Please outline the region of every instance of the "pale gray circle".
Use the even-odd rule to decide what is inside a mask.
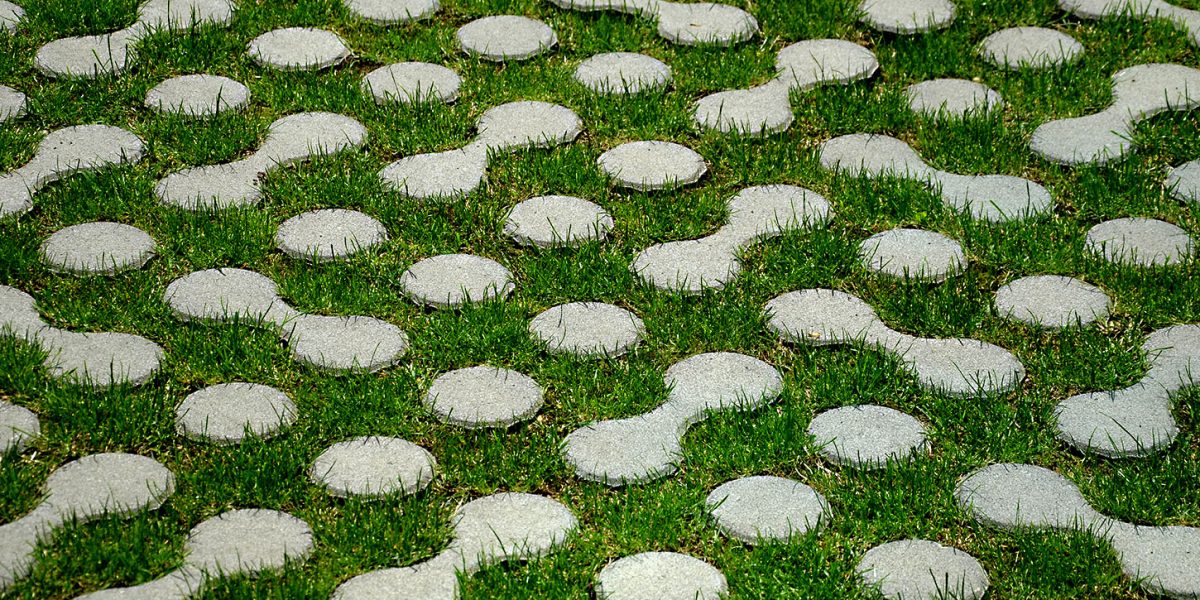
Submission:
[[[13,449],[19,452],[25,448],[28,442],[37,438],[40,434],[40,422],[36,414],[26,408],[0,400],[0,456]]]
[[[874,234],[859,244],[859,257],[864,267],[873,272],[894,277],[919,280],[942,281],[948,277],[962,272],[968,263],[961,244],[941,233],[916,229],[898,228]]]
[[[674,552],[646,552],[619,559],[605,566],[597,576],[596,595],[599,600],[716,600],[728,594],[728,587],[724,575],[712,565],[700,559]]]
[[[198,390],[188,395],[175,410],[177,430],[180,434],[193,439],[224,445],[241,443],[246,437],[248,429],[253,436],[267,439],[295,422],[297,407],[286,394],[268,385],[237,382],[214,385]]]
[[[145,383],[159,370],[164,351],[155,343],[138,335],[113,332],[88,332],[84,333],[48,328],[41,333],[39,340],[47,355],[43,363],[51,376],[71,383],[99,388],[105,388],[124,383],[135,386]]]
[[[103,515],[121,515],[158,508],[175,491],[175,478],[171,471],[154,459],[134,454],[116,453],[100,453],[86,456],[63,465],[50,474],[44,488],[48,495],[45,502],[61,515],[87,520]]]
[[[386,241],[388,237],[385,227],[377,220],[361,212],[343,209],[321,209],[300,214],[287,220],[280,225],[275,236],[275,241],[278,248],[291,257],[317,262],[341,259]]]
[[[52,78],[67,78],[90,79],[119,74],[127,70],[136,57],[136,53],[127,35],[116,35],[106,34],[66,37],[49,42],[39,48],[34,58],[34,66],[42,74]]]
[[[353,13],[370,21],[381,24],[392,24],[424,19],[430,17],[440,9],[440,0],[342,0],[346,7]]]
[[[376,69],[365,76],[362,81],[363,89],[372,95],[377,104],[396,102],[407,104],[436,100],[447,103],[454,102],[458,96],[462,80],[456,72],[441,65],[419,62],[403,62],[389,65]]]
[[[515,205],[507,215],[504,227],[505,233],[521,244],[543,247],[572,246],[593,240],[605,239],[613,226],[613,218],[599,205],[577,197],[552,195],[530,198]]]
[[[1112,303],[1107,294],[1099,288],[1071,277],[1048,275],[1022,277],[998,288],[995,297],[995,306],[998,313],[1003,317],[1046,328],[1061,328],[1077,325],[1083,326],[1107,317]]]
[[[451,519],[455,538],[450,548],[465,565],[469,573],[487,564],[512,559],[530,559],[548,554],[554,547],[562,544],[578,527],[578,520],[566,506],[554,499],[541,495],[525,493],[498,493],[473,500],[460,507]]]
[[[659,35],[674,43],[688,45],[712,44],[726,46],[749,39],[759,31],[757,20],[751,14],[740,8],[726,4],[711,2],[677,2],[663,1],[652,4],[657,10]],[[620,6],[626,6],[629,0],[624,0]]]
[[[225,512],[199,524],[191,530],[185,544],[187,565],[200,569],[213,576],[224,576],[282,569],[289,561],[302,561],[310,555],[314,545],[312,529],[305,522],[287,513],[262,509],[239,509]]]
[[[138,228],[120,223],[102,222],[92,222],[67,227],[54,233],[43,242],[41,249],[42,259],[52,270],[69,272],[113,274],[121,271],[140,268],[155,254],[156,242],[150,235]]]
[[[861,20],[876,30],[900,34],[913,34],[946,27],[952,23],[956,14],[956,5],[949,0],[863,0],[859,5],[859,10],[863,15]]]
[[[575,140],[582,130],[582,121],[575,112],[561,105],[537,101],[517,101],[499,105],[485,111],[477,121],[478,140],[489,148],[508,150],[530,147],[547,148]]]
[[[986,525],[1006,529],[1023,527],[1046,528],[1076,528],[1085,529],[1101,522],[1104,518],[1088,504],[1075,484],[1058,473],[1042,467],[1026,464],[996,463],[974,471],[961,480],[955,490],[955,497],[958,504],[976,520]]]
[[[905,94],[910,108],[913,112],[931,117],[944,117],[961,118],[972,115],[979,115],[999,109],[1003,106],[1003,100],[999,93],[984,84],[968,80],[943,78],[925,81],[906,87]]]
[[[867,551],[856,567],[859,578],[867,586],[877,588],[884,598],[891,600],[936,600],[948,597],[964,600],[977,600],[983,597],[990,585],[987,573],[976,559],[964,551],[927,540],[907,539],[882,544]]]
[[[341,63],[352,53],[339,36],[327,30],[301,27],[292,27],[272,30],[259,36],[250,42],[247,53],[257,64],[282,70],[319,70]]]
[[[706,508],[723,533],[749,544],[783,540],[815,530],[822,526],[829,518],[829,507],[824,497],[810,487],[798,481],[774,476],[750,476],[726,482],[712,491],[706,499]]]
[[[557,37],[553,29],[541,21],[522,16],[506,15],[499,15],[481,18],[466,24],[457,31],[456,36],[460,46],[466,53],[490,61],[524,60],[546,52],[557,44]]]
[[[294,316],[295,312],[279,297],[276,284],[266,276],[249,270],[228,268],[224,269],[209,269],[190,273],[171,282],[164,293],[164,300],[178,317],[188,320],[192,319],[221,321],[238,318],[256,322],[263,320],[280,324],[285,318]]]
[[[495,298],[505,299],[515,288],[512,273],[502,265],[490,259],[467,254],[451,254],[431,257],[413,264],[399,278],[400,289],[416,303],[436,308],[457,307],[469,302],[477,302]]]
[[[649,90],[660,89],[668,85],[672,79],[672,71],[669,66],[655,58],[642,54],[626,52],[612,52],[595,55],[579,64],[574,73],[575,80],[596,94],[627,95]]]
[[[158,112],[174,114],[200,118],[213,116],[224,112],[240,110],[248,104],[250,97],[250,90],[239,82],[226,77],[206,74],[194,74],[170,78],[160,83],[148,91],[144,103],[148,107]]]
[[[1101,223],[1092,227],[1087,233],[1084,246],[1086,251],[1111,263],[1136,266],[1158,266],[1179,264],[1194,252],[1195,243],[1185,230],[1168,222],[1146,218],[1120,218]]]
[[[10,87],[6,86],[0,85],[0,123],[24,115],[26,111],[27,101],[26,95]]]
[[[339,372],[352,371],[374,372],[396,363],[406,352],[409,346],[407,334],[394,324],[367,316],[333,316],[304,314],[291,319],[284,326],[284,334],[295,359],[320,369]]]
[[[543,391],[539,384],[528,376],[516,371],[483,365],[448,372],[438,377],[431,385],[425,397],[425,406],[444,422],[469,428],[504,427],[533,417],[543,404]]]
[[[662,141],[638,141],[619,145],[603,153],[598,160],[599,168],[610,176],[617,185],[640,191],[671,189],[696,183],[708,170],[703,157],[691,149],[675,143]]]
[[[1025,67],[1038,69],[1067,64],[1075,61],[1084,53],[1084,47],[1072,37],[1056,30],[1040,27],[1014,27],[992,33],[981,42],[980,53],[984,59],[996,66],[1015,70]]]
[[[928,448],[925,426],[908,414],[886,407],[874,405],[857,405],[837,408],[820,413],[811,422],[806,432],[815,438],[820,454],[833,463],[871,469],[884,467],[888,462],[906,459],[918,452]]]
[[[23,18],[25,13],[23,8],[6,0],[0,0],[0,30],[10,32],[15,32],[19,23]]]
[[[595,302],[574,302],[551,307],[531,320],[529,329],[533,336],[547,345],[547,350],[553,354],[566,353],[585,358],[614,357],[620,356],[638,344],[645,333],[644,322],[630,311],[610,304]]]
[[[403,496],[417,493],[429,485],[435,474],[437,463],[433,455],[420,446],[399,438],[373,436],[356,438],[332,445],[317,457],[309,471],[309,478],[314,484],[322,486],[332,495],[340,497],[360,496],[380,497],[395,493]]]

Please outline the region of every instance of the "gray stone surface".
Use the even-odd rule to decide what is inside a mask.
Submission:
[[[360,496],[381,497],[393,494],[400,496],[415,494],[427,487],[435,475],[437,463],[433,455],[420,446],[399,438],[373,436],[356,438],[332,445],[316,458],[309,471],[309,477],[312,482],[325,488],[330,494],[340,497]]]
[[[50,474],[45,483],[43,500],[29,513],[17,520],[0,526],[0,587],[1,591],[27,576],[40,556],[37,545],[51,540],[54,530],[71,520],[81,524],[105,516],[126,516],[140,511],[157,509],[174,491],[175,479],[170,470],[151,458],[132,454],[105,453],[85,456],[61,466]]]
[[[553,499],[538,495],[521,493],[499,493],[471,501],[459,508],[452,519],[454,538],[447,549],[433,558],[409,567],[384,569],[356,576],[338,587],[331,598],[338,600],[453,600],[458,597],[458,573],[469,575],[487,566],[510,560],[524,560],[546,555],[565,542],[578,528],[578,521],[567,507]]]
[[[1195,241],[1185,230],[1173,224],[1155,219],[1143,218],[1119,218],[1094,225],[1087,233],[1084,244],[1085,251],[1113,264],[1147,267],[1176,265],[1183,262],[1195,252]]]
[[[995,296],[995,310],[1003,317],[1046,328],[1063,328],[1076,325],[1084,326],[1098,320],[1107,318],[1112,302],[1104,291],[1097,287],[1071,277],[1047,275],[1025,277],[1012,281],[998,289]]]
[[[316,262],[322,262],[341,259],[386,241],[388,237],[385,227],[377,220],[361,212],[344,209],[321,209],[302,213],[283,222],[279,227],[275,236],[276,247],[290,256]]]
[[[707,171],[707,166],[703,157],[691,149],[671,142],[659,141],[639,141],[622,144],[605,152],[598,158],[598,166],[619,186],[641,191],[672,189],[696,183]]]
[[[33,412],[23,407],[0,400],[0,456],[12,450],[18,452],[22,451],[29,442],[40,436],[40,420]]]
[[[582,130],[582,121],[575,112],[561,105],[537,101],[517,101],[503,104],[489,109],[482,114],[477,122],[478,142],[493,150],[508,151],[532,147],[547,148],[567,143],[575,139]]]
[[[929,447],[925,426],[912,416],[890,408],[870,404],[841,407],[829,410],[815,416],[806,431],[813,437],[821,455],[835,464],[871,469],[885,467],[889,461],[904,461]]]
[[[240,443],[249,435],[263,438],[272,437],[282,429],[295,422],[297,407],[286,394],[279,390],[266,385],[238,382],[208,386],[189,394],[175,409],[176,428],[179,433],[189,438],[223,445]]]
[[[644,322],[636,315],[625,309],[609,304],[594,302],[573,302],[549,308],[532,319],[529,326],[531,334],[546,345],[549,352],[570,354],[583,358],[618,357],[639,344],[645,334]]]
[[[272,30],[261,35],[250,42],[247,52],[252,59],[260,65],[282,70],[319,70],[339,64],[351,55],[351,51],[339,36],[327,30],[302,27],[292,27]]]
[[[1126,574],[1137,581],[1143,590],[1176,598],[1192,598],[1200,596],[1200,554],[1196,550],[1200,541],[1200,529],[1176,526],[1162,527],[1136,526],[1103,516],[1090,506],[1073,482],[1046,468],[1022,464],[993,464],[971,473],[960,482],[955,493],[958,503],[982,524],[1005,529],[1024,526],[1086,531],[1113,546]]]
[[[675,473],[681,458],[680,443],[689,426],[705,419],[714,410],[752,410],[776,399],[782,391],[782,377],[774,367],[753,357],[730,352],[716,352],[695,355],[671,365],[664,376],[664,384],[669,390],[667,400],[653,411],[630,418],[596,422],[575,430],[565,438],[563,449],[564,458],[579,477],[615,487],[649,481]]]
[[[976,559],[964,551],[932,541],[916,539],[906,539],[879,545],[867,551],[856,567],[856,572],[865,586],[877,589],[888,600],[937,600],[943,598],[954,598],[960,600],[977,600],[985,595],[990,585],[988,574]]]
[[[158,371],[163,354],[162,348],[147,339],[132,334],[101,332],[76,333],[52,327],[41,319],[33,298],[20,290],[6,286],[0,286],[0,334],[19,338],[40,347],[46,354],[43,364],[50,376],[70,383],[98,388],[106,388],[121,384],[136,386],[146,382]]]
[[[799,481],[773,476],[749,476],[727,482],[712,491],[706,499],[705,506],[721,531],[727,535],[752,545],[772,541],[788,541],[791,537],[817,530],[831,518],[829,505],[821,494]]]
[[[769,301],[764,309],[768,319],[768,329],[785,341],[817,346],[855,342],[892,354],[904,367],[915,375],[922,386],[932,391],[954,397],[977,397],[1010,391],[1018,386],[1025,377],[1024,367],[1012,353],[992,344],[966,338],[933,339],[915,337],[895,331],[886,326],[869,306],[859,298],[843,292],[826,289],[805,289],[786,293]]]
[[[1015,27],[997,31],[984,38],[980,46],[980,53],[983,58],[996,66],[1015,70],[1024,67],[1038,69],[1068,64],[1077,60],[1084,52],[1084,47],[1072,37],[1056,30],[1040,27]]]
[[[629,268],[644,281],[661,290],[684,293],[699,293],[709,289],[720,289],[737,277],[741,269],[738,255],[760,240],[798,229],[824,226],[832,215],[829,203],[819,194],[803,188],[787,185],[769,185],[744,188],[727,202],[728,223],[712,234],[700,239],[657,244],[639,252]]]
[[[702,97],[693,107],[693,119],[701,129],[755,136],[768,134],[786,130],[794,120],[789,93],[829,84],[847,84],[872,76],[879,66],[873,53],[862,46],[843,40],[822,39],[797,42],[781,50],[776,57],[776,76],[765,84],[747,89],[727,90]]]
[[[492,61],[518,61],[528,59],[548,51],[557,44],[557,37],[553,29],[541,21],[527,17],[511,15],[499,15],[480,18],[461,27],[456,34],[456,38],[463,51],[470,55]]]
[[[707,2],[670,2],[666,0],[550,0],[551,3],[562,8],[586,11],[601,10],[610,10],[633,14],[656,21],[658,34],[665,39],[674,43],[689,45],[730,45],[752,38],[759,30],[756,19],[749,13],[739,8],[723,4]]]
[[[1147,359],[1148,370],[1142,380],[1127,388],[1079,394],[1060,402],[1055,410],[1059,439],[1079,450],[1116,458],[1143,456],[1159,451],[1172,443],[1180,430],[1171,412],[1171,396],[1183,389],[1200,383],[1200,325],[1178,325],[1157,330],[1151,334],[1141,348]]]
[[[1061,9],[1078,17],[1089,19],[1099,19],[1117,16],[1127,16],[1144,20],[1160,18],[1165,19],[1187,33],[1193,44],[1200,45],[1200,12],[1171,4],[1162,0],[1058,0]]]
[[[1090,164],[1104,164],[1121,158],[1133,149],[1132,141],[1137,123],[1165,111],[1179,111],[1190,110],[1200,105],[1200,70],[1176,64],[1143,64],[1121,70],[1113,76],[1112,104],[1102,111],[1085,116],[1056,120],[1041,124],[1032,135],[1029,148],[1036,154],[1049,161],[1067,165]]]
[[[899,278],[939,282],[964,271],[968,262],[962,247],[958,242],[940,233],[916,229],[897,228],[874,234],[859,244],[859,258],[866,269],[872,272]]]
[[[391,323],[368,316],[333,316],[304,314],[297,316],[284,326],[283,334],[296,360],[320,369],[341,372],[350,371],[373,372],[395,364],[407,351],[410,343],[405,332]]]
[[[504,232],[520,244],[544,247],[577,246],[588,241],[605,239],[613,226],[613,218],[600,206],[578,197],[551,195],[530,198],[515,205],[506,216]]]
[[[904,141],[885,135],[864,133],[841,136],[825,142],[821,147],[820,161],[823,168],[853,176],[876,177],[894,177],[917,180],[938,191],[945,205],[956,211],[969,214],[972,218],[994,222],[1011,221],[1045,214],[1053,210],[1054,204],[1050,193],[1038,183],[1019,177],[1002,175],[958,175],[930,167]]]
[[[412,264],[400,277],[399,286],[402,292],[416,303],[436,308],[457,307],[470,302],[480,302],[494,298],[503,299],[508,297],[515,287],[512,272],[494,260],[468,254],[437,255]]]
[[[440,0],[342,0],[346,7],[355,15],[379,24],[393,24],[429,18],[440,9]]]
[[[451,103],[457,100],[462,81],[456,72],[440,65],[420,62],[405,62],[387,65],[371,71],[362,79],[362,88],[372,96],[378,104],[397,102],[408,104],[421,102],[438,101]]]
[[[67,227],[57,231],[44,241],[40,249],[43,262],[53,270],[66,272],[111,274],[127,270],[140,268],[156,253],[156,242],[148,233],[130,225],[108,222],[92,222]]]
[[[657,59],[643,54],[624,52],[609,52],[595,55],[580,63],[574,72],[574,79],[596,94],[627,95],[665,88],[672,80],[672,70],[668,65]]]
[[[23,18],[25,13],[23,8],[6,0],[0,0],[0,31],[9,32],[15,32],[19,23]]]
[[[532,418],[543,405],[543,391],[539,384],[528,376],[513,370],[483,365],[451,371],[440,376],[433,382],[424,398],[425,406],[441,421],[468,428],[505,427]]]
[[[947,27],[952,23],[956,15],[956,6],[948,0],[864,0],[857,6],[862,15],[860,20],[875,29],[881,31],[899,34],[914,34]]]
[[[1001,109],[1003,105],[1003,100],[1000,94],[984,84],[969,80],[944,78],[924,81],[910,86],[904,90],[909,107],[913,112],[929,117],[954,118],[964,118],[974,116]]]
[[[1171,191],[1171,195],[1176,199],[1193,204],[1200,203],[1200,160],[1195,160],[1178,166],[1170,170],[1164,184]]]
[[[276,284],[265,276],[249,270],[227,268],[196,271],[175,280],[167,286],[163,298],[177,317],[187,320],[205,320],[226,321],[236,319],[252,323],[264,322],[280,325],[299,314],[279,297]]]
[[[123,129],[105,125],[82,125],[57,129],[44,137],[30,161],[16,170],[0,175],[0,217],[24,213],[32,208],[33,196],[46,185],[79,171],[95,170],[114,165],[137,162],[143,157],[144,146],[140,138]]]
[[[201,118],[210,117],[224,112],[242,110],[250,101],[250,91],[246,86],[235,80],[221,76],[205,74],[194,74],[170,78],[150,89],[147,94],[144,103],[148,107],[158,112]]]
[[[35,67],[45,75],[51,77],[91,78],[109,75],[118,75],[126,71],[136,59],[134,45],[147,35],[157,31],[175,31],[186,30],[198,25],[212,24],[225,25],[231,21],[235,7],[232,0],[150,0],[140,6],[136,21],[127,28],[110,33],[64,38],[52,41],[39,48],[34,60]]]
[[[235,162],[189,168],[168,175],[155,185],[155,194],[162,203],[190,210],[256,205],[261,197],[261,180],[269,171],[319,155],[327,155],[363,145],[367,138],[367,130],[361,123],[347,116],[323,112],[306,112],[285,116],[272,123],[262,144],[252,155]]]
[[[17,118],[25,114],[27,105],[27,98],[24,94],[10,87],[6,86],[0,85],[0,123]]]
[[[646,552],[619,559],[605,566],[597,576],[595,590],[598,600],[716,600],[728,594],[728,587],[725,577],[717,568],[702,560],[687,555],[671,552]]]
[[[385,186],[406,196],[424,200],[447,200],[464,197],[477,189],[485,180],[488,161],[486,150],[481,144],[459,149],[436,153],[422,154],[406,157],[392,163],[379,172],[379,176]]]

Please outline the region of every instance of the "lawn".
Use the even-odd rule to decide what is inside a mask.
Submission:
[[[1052,469],[1074,482],[1098,512],[1136,524],[1200,526],[1200,391],[1186,389],[1172,397],[1180,434],[1168,448],[1145,457],[1116,459],[1079,452],[1056,439],[1054,405],[1072,395],[1133,385],[1147,370],[1140,348],[1152,330],[1200,321],[1200,259],[1155,269],[1112,265],[1083,252],[1084,235],[1094,224],[1120,217],[1156,217],[1200,236],[1200,204],[1177,201],[1162,184],[1169,167],[1200,158],[1200,112],[1166,112],[1138,125],[1132,154],[1107,166],[1059,166],[1030,153],[1029,136],[1044,121],[1093,113],[1111,104],[1111,74],[1145,62],[1200,66],[1200,54],[1185,32],[1162,20],[1073,18],[1049,0],[956,0],[958,15],[949,28],[907,37],[878,32],[859,22],[850,0],[737,0],[760,24],[761,34],[731,47],[675,45],[658,36],[653,21],[613,12],[577,12],[536,0],[447,0],[431,20],[385,27],[356,18],[337,0],[239,0],[232,25],[149,35],[129,73],[95,80],[48,79],[32,66],[37,48],[59,37],[110,32],[134,22],[138,0],[25,0],[26,17],[16,35],[0,33],[0,83],[29,95],[29,115],[0,124],[0,173],[25,165],[46,133],[70,125],[102,123],[130,130],[147,144],[141,162],[72,175],[41,190],[30,213],[0,220],[0,283],[32,294],[45,321],[66,330],[138,333],[164,347],[162,369],[145,385],[96,390],[50,377],[41,350],[13,337],[0,338],[0,400],[31,409],[41,419],[42,437],[0,459],[0,523],[14,521],[38,505],[44,480],[57,466],[91,453],[126,452],[152,457],[174,472],[177,490],[160,509],[65,526],[40,547],[32,573],[4,592],[11,598],[62,598],[154,580],[181,564],[188,530],[230,508],[284,510],[311,525],[316,544],[310,557],[281,571],[212,581],[201,598],[324,598],[356,574],[426,561],[448,544],[452,512],[467,501],[504,491],[550,495],[576,514],[580,528],[559,550],[538,560],[491,566],[460,580],[463,598],[589,598],[598,572],[616,558],[648,551],[675,551],[703,559],[724,572],[732,598],[872,598],[854,570],[866,550],[905,537],[934,540],[970,552],[989,572],[992,598],[1148,598],[1122,570],[1113,548],[1085,533],[993,529],[977,523],[954,500],[961,477],[994,462],[1028,463]],[[647,413],[666,399],[663,371],[688,356],[717,350],[743,353],[775,365],[785,379],[779,400],[755,411],[718,413],[687,431],[678,473],[647,483],[615,488],[577,478],[559,450],[566,435],[589,422]],[[828,287],[862,297],[892,329],[923,337],[970,337],[1009,349],[1028,371],[1017,390],[956,399],[928,390],[894,356],[860,346],[812,347],[784,343],[768,329],[762,307],[780,293]],[[193,271],[220,267],[251,269],[272,279],[290,306],[312,314],[373,316],[403,328],[412,344],[399,363],[373,373],[334,374],[297,363],[275,333],[243,323],[184,322],[162,299],[167,284]],[[651,244],[706,236],[726,223],[725,202],[744,187],[777,183],[799,185],[826,197],[833,210],[828,226],[788,232],[745,249],[740,276],[721,290],[686,296],[654,289],[629,271],[633,257]],[[462,199],[441,203],[407,198],[381,184],[377,172],[402,156],[460,148],[474,137],[474,121],[488,108],[522,99],[566,105],[581,117],[584,131],[572,143],[493,156],[484,187]],[[183,168],[238,160],[256,150],[273,120],[304,110],[352,116],[369,130],[365,146],[271,171],[257,206],[195,212],[162,205],[153,193],[156,181]],[[1003,224],[975,220],[947,209],[938,195],[916,181],[847,177],[820,168],[819,146],[833,137],[867,131],[906,140],[931,166],[957,173],[1024,176],[1051,191],[1057,205],[1051,214]],[[769,81],[778,50],[817,37],[849,40],[873,51],[881,66],[870,80],[791,93],[795,122],[784,132],[758,138],[697,131],[689,107],[705,94]],[[728,480],[763,473],[802,481],[824,495],[832,511],[825,527],[782,543],[751,546],[721,534],[703,507],[709,491]],[[418,444],[436,456],[439,474],[423,492],[374,500],[334,498],[307,478],[313,459],[335,442],[366,435],[394,436]],[[288,393],[298,408],[297,422],[273,438],[220,447],[178,435],[174,407],[194,390],[232,380],[267,384]],[[439,422],[420,401],[439,374],[483,363],[527,373],[545,389],[545,404],[535,419],[503,429],[469,430]],[[838,466],[823,458],[805,430],[816,413],[853,404],[880,404],[913,415],[928,427],[929,451],[877,470]],[[584,300],[616,304],[644,319],[645,340],[625,356],[595,360],[549,354],[526,330],[532,318],[553,305]],[[1110,316],[1088,326],[1047,331],[1002,318],[992,306],[997,287],[1035,273],[1068,275],[1101,287],[1114,301]],[[42,264],[42,240],[64,226],[113,220],[142,228],[158,241],[157,256],[142,268],[110,276],[59,274]],[[450,252],[490,257],[512,271],[517,286],[509,298],[437,310],[416,305],[399,290],[400,275],[418,260]],[[870,273],[857,258],[861,239],[898,226],[938,231],[962,243],[970,263],[965,271],[941,283],[907,282]],[[604,206],[616,223],[608,239],[553,250],[516,245],[502,230],[506,213],[517,201],[548,194],[574,195]],[[307,210],[336,207],[360,210],[383,223],[391,239],[344,261],[311,264],[280,253],[272,239],[280,222]],[[595,162],[609,148],[635,140],[669,140],[704,156],[709,171],[699,183],[672,191],[638,192],[613,186]],[[200,122],[152,112],[142,104],[147,90],[169,77],[193,73],[219,74],[243,82],[253,94],[247,109]],[[528,61],[493,63],[464,55],[454,38],[459,26],[496,13],[540,18],[557,32],[558,47]],[[1035,24],[1068,33],[1087,48],[1077,64],[1049,69],[1002,70],[980,59],[974,48],[991,31]],[[245,53],[250,39],[289,25],[336,31],[355,54],[343,64],[320,71],[281,72],[258,66]],[[364,74],[403,60],[446,65],[464,81],[456,103],[377,104],[360,87]],[[628,97],[595,95],[571,79],[576,65],[599,52],[647,53],[672,67],[672,86]],[[906,86],[938,77],[974,78],[1003,95],[1004,109],[958,122],[915,116],[904,99]]]

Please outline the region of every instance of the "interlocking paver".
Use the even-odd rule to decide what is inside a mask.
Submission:
[[[1200,45],[1200,12],[1172,4],[1162,0],[1058,0],[1059,8],[1075,16],[1090,19],[1098,19],[1127,16],[1147,20],[1159,18],[1166,19],[1185,31],[1194,44]]]

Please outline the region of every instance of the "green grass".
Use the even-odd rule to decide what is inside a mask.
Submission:
[[[135,165],[71,176],[36,195],[34,212],[0,223],[0,282],[33,294],[46,321],[72,330],[137,332],[167,349],[162,371],[146,386],[99,392],[61,384],[45,375],[38,350],[11,339],[0,340],[0,398],[32,409],[42,418],[43,438],[0,461],[0,523],[14,520],[38,503],[41,483],[55,466],[87,454],[116,450],[153,456],[177,474],[177,493],[158,511],[64,528],[43,548],[32,576],[10,589],[8,598],[57,598],[148,581],[180,564],[187,530],[231,507],[263,507],[291,512],[314,527],[317,548],[309,561],[276,574],[220,581],[204,597],[327,597],[338,584],[361,572],[423,561],[444,548],[454,507],[497,490],[542,493],[566,503],[581,520],[580,532],[560,552],[538,561],[492,567],[462,582],[465,598],[588,598],[598,569],[617,557],[648,550],[685,551],[721,568],[735,598],[871,598],[855,581],[854,566],[867,548],[899,538],[920,537],[958,546],[979,558],[992,578],[992,598],[1140,598],[1109,547],[1084,534],[994,531],[974,523],[952,500],[957,478],[986,464],[1009,460],[1047,466],[1071,478],[1100,512],[1135,523],[1200,525],[1200,392],[1183,392],[1174,398],[1182,433],[1169,449],[1152,457],[1117,461],[1077,454],[1055,440],[1052,408],[1070,394],[1131,384],[1145,372],[1139,346],[1156,327],[1200,321],[1200,261],[1153,271],[1116,267],[1083,256],[1082,239],[1090,225],[1119,216],[1156,216],[1200,236],[1200,206],[1175,202],[1161,186],[1166,167],[1200,157],[1200,113],[1165,113],[1139,126],[1136,153],[1114,166],[1063,168],[1037,159],[1026,147],[1031,130],[1046,120],[1095,112],[1111,102],[1110,75],[1122,68],[1151,61],[1196,65],[1200,56],[1181,31],[1164,22],[1075,20],[1046,2],[958,0],[959,17],[950,29],[906,38],[881,34],[857,23],[849,0],[746,0],[764,33],[734,48],[690,48],[665,43],[649,21],[617,13],[572,13],[535,0],[450,0],[432,21],[386,28],[356,20],[337,0],[240,1],[233,26],[149,37],[132,72],[118,79],[57,82],[31,67],[36,48],[55,38],[121,29],[135,19],[136,0],[35,0],[19,35],[0,35],[0,82],[29,94],[31,115],[0,125],[0,173],[26,163],[45,132],[79,123],[107,123],[132,130],[148,143],[147,158]],[[694,352],[735,350],[767,360],[786,375],[781,401],[752,413],[720,414],[689,430],[679,474],[653,483],[615,490],[575,478],[556,450],[566,434],[588,421],[646,412],[664,400],[662,372]],[[783,346],[765,327],[760,308],[777,294],[808,287],[834,287],[863,297],[892,327],[915,335],[976,337],[1011,349],[1029,369],[1025,384],[1013,393],[980,399],[947,399],[924,392],[894,360],[872,350]],[[243,326],[180,322],[160,299],[170,280],[209,267],[246,267],[271,277],[291,305],[311,313],[373,315],[405,328],[414,345],[400,364],[375,374],[334,376],[298,365],[272,333]],[[786,234],[750,248],[735,284],[695,297],[674,296],[646,288],[626,268],[636,253],[652,243],[705,235],[722,225],[724,201],[746,185],[791,182],[828,197],[836,213],[827,229]],[[473,137],[473,121],[491,105],[525,99],[559,102],[580,114],[586,130],[573,144],[493,159],[487,186],[463,201],[440,205],[405,199],[384,189],[375,174],[397,157],[458,147]],[[884,132],[907,141],[931,164],[954,172],[1019,174],[1045,184],[1059,204],[1053,215],[1005,226],[973,222],[945,209],[936,195],[912,182],[835,177],[818,166],[817,146],[833,136],[858,132]],[[367,147],[268,174],[260,206],[214,213],[190,213],[158,205],[152,190],[157,179],[187,166],[235,160],[255,150],[272,120],[293,112],[321,110],[351,115],[371,132]],[[882,66],[871,81],[793,94],[794,126],[763,140],[695,133],[688,111],[692,101],[712,91],[761,83],[771,76],[775,52],[793,41],[822,37],[846,38],[874,50]],[[708,491],[726,480],[756,473],[801,479],[825,495],[835,515],[827,528],[787,544],[751,547],[720,536],[701,508]],[[441,476],[422,494],[376,502],[332,499],[306,480],[306,468],[323,449],[350,436],[398,436],[428,448],[441,464]],[[818,411],[856,403],[884,404],[917,416],[931,428],[931,454],[872,473],[832,466],[819,458],[804,430]],[[419,399],[438,373],[486,362],[527,372],[546,388],[546,404],[537,419],[504,431],[473,432],[442,425],[424,411]],[[286,391],[299,406],[299,422],[274,439],[221,448],[182,440],[174,431],[173,406],[197,388],[234,379],[268,384]],[[629,307],[645,319],[648,339],[626,358],[593,362],[545,355],[525,332],[529,319],[549,306],[573,300],[600,300]],[[1104,288],[1116,302],[1111,319],[1082,330],[1043,332],[997,318],[991,292],[1015,277],[1041,273],[1074,275]],[[143,269],[110,278],[54,274],[37,257],[40,241],[63,226],[111,219],[139,226],[159,240],[159,255]],[[427,311],[402,298],[396,279],[414,261],[452,251],[495,258],[516,273],[518,288],[508,300],[454,310]],[[941,231],[963,243],[972,261],[967,272],[944,283],[906,285],[868,275],[855,259],[858,240],[897,225]],[[523,198],[546,193],[578,195],[602,204],[617,221],[611,239],[570,250],[520,249],[501,233],[505,211]],[[290,216],[319,207],[354,207],[385,223],[392,241],[343,263],[312,265],[288,258],[272,246],[275,226]],[[673,140],[698,150],[711,164],[699,185],[666,194],[613,190],[593,163],[605,149],[638,138]],[[465,57],[455,46],[454,31],[476,17],[504,13],[537,16],[558,31],[560,48],[527,62],[498,65]],[[143,109],[145,91],[167,77],[196,72],[223,74],[248,84],[254,95],[249,110],[196,124]],[[1014,25],[1050,25],[1079,39],[1088,49],[1077,65],[1041,72],[996,70],[970,52],[991,31]],[[356,57],[319,73],[277,73],[255,67],[243,52],[250,39],[275,27],[322,26],[343,35]],[[359,90],[360,77],[378,66],[409,59],[445,64],[464,77],[461,99],[453,105],[377,106]],[[674,67],[674,87],[630,99],[593,97],[570,79],[574,65],[599,51],[647,52]],[[1003,114],[967,123],[936,122],[910,115],[901,96],[905,86],[932,77],[978,78],[1005,96]]]

